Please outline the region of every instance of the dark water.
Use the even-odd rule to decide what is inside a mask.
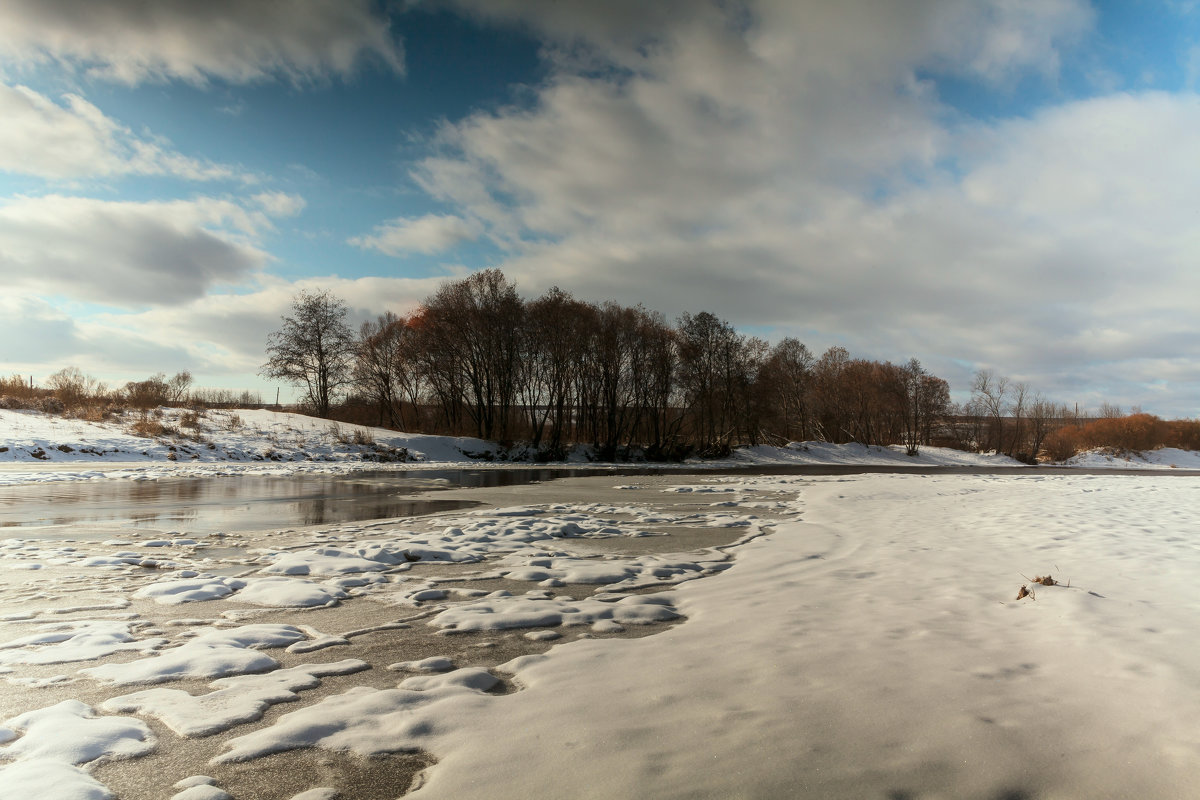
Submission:
[[[362,472],[345,475],[233,476],[161,479],[157,481],[104,480],[0,487],[0,529],[9,529],[3,534],[21,536],[24,532],[14,529],[49,526],[113,525],[188,532],[237,531],[413,516],[475,506],[474,502],[436,498],[436,490],[463,487],[489,487],[517,485],[568,477],[601,474],[601,469],[463,469],[404,472]],[[624,470],[624,474],[654,470]]]
[[[841,475],[882,472],[918,472],[928,474],[1085,474],[1079,469],[1028,468],[898,467],[882,466],[820,465],[812,466],[771,466],[710,470],[674,467],[466,469],[361,472],[342,475],[250,476],[177,478],[138,482],[107,480],[0,487],[0,527],[5,535],[23,536],[33,527],[112,525],[200,533],[217,531],[230,532],[414,516],[474,506],[472,501],[437,499],[437,489],[520,485],[569,477],[601,475],[689,474],[693,475],[742,474]],[[1102,470],[1095,474],[1122,474],[1117,470]],[[1129,474],[1146,475],[1151,472],[1138,470]]]

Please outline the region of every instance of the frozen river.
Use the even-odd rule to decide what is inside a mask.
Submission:
[[[358,472],[347,474],[250,475],[169,478],[149,481],[101,480],[0,486],[0,529],[9,529],[6,535],[35,536],[35,529],[71,527],[77,536],[91,530],[100,536],[118,526],[199,534],[340,523],[365,520],[411,517],[475,506],[473,499],[442,499],[430,493],[456,488],[507,487],[596,474],[641,474],[655,470],[599,470],[552,468],[507,468]]]
[[[725,797],[1183,797],[1200,783],[1194,619],[1200,611],[1200,547],[1193,533],[1200,489],[1195,473],[821,467],[583,477],[520,469],[96,481],[6,488],[1,496],[10,522],[0,536],[0,794],[135,800],[389,800],[410,792],[418,798]],[[1018,585],[1051,572],[1061,581],[1016,600]],[[304,504],[334,515],[314,523]]]
[[[747,467],[735,471],[672,467],[561,468],[507,467],[480,469],[439,469],[362,471],[345,474],[241,475],[166,478],[154,480],[92,480],[0,486],[0,529],[10,529],[6,535],[38,536],[47,529],[72,528],[76,536],[104,536],[116,526],[200,534],[341,523],[375,519],[410,517],[470,507],[477,502],[463,497],[451,499],[434,494],[448,489],[513,487],[567,478],[606,475],[610,476],[728,474],[834,475],[910,471],[900,466],[807,466]],[[985,473],[990,470],[958,467],[925,467],[920,470],[928,474]]]

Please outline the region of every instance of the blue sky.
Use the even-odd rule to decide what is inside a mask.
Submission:
[[[963,397],[975,369],[993,369],[1056,401],[1093,408],[1105,401],[1170,416],[1197,416],[1200,258],[1200,10],[1195,3],[1040,1],[790,2],[459,0],[440,2],[155,3],[73,0],[0,0],[0,371],[42,377],[71,364],[112,383],[188,368],[202,386],[274,389],[256,376],[266,337],[299,289],[328,288],[347,300],[356,320],[411,308],[447,278],[498,265],[531,297],[557,284],[586,300],[643,303],[670,316],[707,309],[767,339],[795,334],[817,352],[837,344],[860,356],[901,361],[916,356]]]

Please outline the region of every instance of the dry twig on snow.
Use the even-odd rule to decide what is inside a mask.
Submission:
[[[1064,585],[1060,581],[1056,580],[1048,573],[1044,576],[1038,575],[1031,579],[1023,574],[1020,575],[1029,583],[1045,586],[1060,586]],[[1017,600],[1023,599],[1028,596],[1032,599],[1036,599],[1034,592],[1026,585],[1022,585],[1018,591]],[[1070,588],[1071,579],[1067,579],[1066,588]],[[1054,566],[1058,570],[1057,565]]]

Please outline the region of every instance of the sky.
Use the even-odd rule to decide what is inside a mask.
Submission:
[[[112,384],[188,369],[200,387],[258,390],[273,400],[275,384],[258,377],[267,339],[299,290],[330,290],[350,306],[352,325],[388,310],[406,314],[447,280],[497,266],[530,298],[558,285],[581,299],[644,305],[669,317],[707,310],[770,342],[794,335],[816,353],[840,345],[856,357],[921,362],[965,400],[974,372],[988,368],[1056,401],[1095,409],[1103,402],[1175,418],[1200,416],[1200,3],[1060,0],[847,0],[837,3],[789,0],[453,0],[420,2],[177,0],[0,0],[0,373],[43,378],[72,364]]]

